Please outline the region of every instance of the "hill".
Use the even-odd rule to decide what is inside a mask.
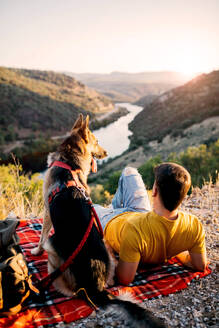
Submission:
[[[31,136],[45,135],[49,136],[66,133],[71,127],[73,122],[80,112],[87,113],[92,117],[111,111],[115,107],[109,99],[72,78],[63,74],[55,73],[51,71],[46,71],[19,69],[15,69],[0,67],[0,145],[16,139],[27,138]]]
[[[158,96],[159,95],[155,95],[151,94],[152,95],[147,95],[140,98],[133,104],[144,107],[147,105],[147,106],[151,104]]]
[[[140,112],[130,124],[129,127],[133,134],[131,138],[131,146],[140,145],[153,146],[153,141],[159,143],[164,142],[161,146],[165,143],[171,146],[178,137],[190,139],[190,144],[187,145],[198,144],[193,139],[199,137],[199,143],[208,141],[209,139],[216,140],[219,136],[219,71],[210,72],[212,73],[200,75],[184,85],[171,90],[158,97],[150,104],[145,106],[142,112]]]
[[[205,74],[201,75],[182,86],[174,89],[156,98],[151,104],[148,98],[149,104],[139,113],[129,125],[129,129],[133,132],[129,149],[120,156],[106,163],[101,167],[96,175],[96,180],[107,177],[113,172],[120,170],[126,166],[132,166],[138,168],[143,164],[154,157],[159,156],[164,160],[168,160],[170,154],[175,152],[178,156],[189,147],[197,147],[202,144],[208,145],[219,138],[219,71],[215,71],[209,74]],[[194,159],[194,166],[196,166],[200,159]],[[200,152],[201,157],[203,152],[201,147]]]
[[[186,78],[182,74],[175,72],[170,72],[147,72],[133,73],[117,72],[113,72],[109,74],[98,74],[86,73],[80,74],[67,72],[68,75],[73,76],[80,81],[109,97],[115,102],[133,102],[137,101],[141,97],[153,94],[155,95],[159,95],[164,92],[182,84],[186,82]]]

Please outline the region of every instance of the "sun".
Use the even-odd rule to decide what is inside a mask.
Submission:
[[[177,64],[178,68],[177,70],[181,73],[187,77],[191,77],[191,78],[195,76],[199,73],[201,73],[205,71],[202,64],[198,61],[196,61],[194,57],[189,57],[191,58],[184,57],[183,59],[182,57],[178,65]]]
[[[197,74],[206,73],[210,71],[208,56],[207,55],[200,44],[192,44],[191,39],[189,43],[189,41],[182,40],[180,45],[177,50],[172,53],[170,57],[172,61],[172,64],[175,70],[181,73],[186,76],[186,77],[191,78],[197,75]]]
[[[188,77],[192,77],[199,73],[200,72],[202,71],[198,69],[195,69],[193,65],[189,66],[191,65],[185,65],[185,67],[181,67],[180,69],[180,73],[181,73],[186,76]]]

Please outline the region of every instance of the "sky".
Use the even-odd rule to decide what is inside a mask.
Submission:
[[[95,73],[109,73],[113,71],[133,72],[152,71],[177,71],[187,74],[198,72],[208,72],[214,69],[219,69],[219,0],[0,0],[0,66],[60,71],[66,71],[78,73],[90,72]]]

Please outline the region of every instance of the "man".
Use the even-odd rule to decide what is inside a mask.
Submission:
[[[112,207],[109,209],[105,209],[99,205],[95,206],[104,229],[104,237],[107,244],[111,249],[119,254],[119,259],[116,271],[117,278],[119,283],[126,285],[132,282],[135,276],[139,264],[156,264],[164,262],[169,258],[177,255],[181,262],[190,267],[199,271],[203,271],[206,266],[205,234],[201,222],[193,215],[180,211],[179,207],[182,201],[185,197],[191,185],[191,177],[187,170],[181,166],[173,163],[165,163],[158,165],[155,169],[155,180],[152,191],[153,203],[153,211],[151,208],[147,193],[142,178],[136,169],[129,167],[124,169],[120,178],[118,188],[112,202]]]

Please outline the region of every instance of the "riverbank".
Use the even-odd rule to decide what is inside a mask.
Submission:
[[[46,160],[48,153],[56,150],[61,141],[69,135],[69,133],[67,133],[63,135],[56,135],[46,138],[42,136],[38,138],[33,137],[29,139],[19,140],[5,144],[0,147],[0,165],[5,164],[13,163],[15,161],[10,157],[12,152],[22,165],[25,172],[29,171],[36,172],[41,172],[45,170],[46,166]],[[125,104],[116,104],[114,112],[107,113],[98,117],[98,121],[91,122],[91,130],[95,129],[95,135],[98,134],[103,133],[104,129],[121,119],[121,118],[130,114],[130,113],[124,105]],[[98,140],[102,140],[101,135]]]
[[[90,122],[90,129],[94,132],[99,129],[102,128],[103,128],[116,121],[121,117],[122,117],[128,114],[129,112],[126,107],[121,107],[117,106],[112,112],[101,115],[101,117],[98,117]]]
[[[94,131],[94,133],[102,147],[107,150],[108,155],[107,161],[111,158],[115,158],[117,156],[121,154],[129,148],[130,141],[129,136],[132,134],[128,127],[129,124],[134,118],[142,109],[142,107],[127,103],[123,103],[119,105],[126,108],[129,112],[128,114],[120,118],[113,123],[104,128]]]
[[[90,129],[93,131],[103,128],[119,119],[119,118],[128,114],[129,112],[126,107],[115,104],[115,106],[113,110],[104,114],[98,116],[94,119],[90,121]],[[30,140],[34,140],[36,141],[43,138],[42,137],[35,137],[31,136],[30,138],[21,139],[5,143],[5,144],[0,145],[0,151],[4,154],[10,153],[11,152],[16,148],[21,148]],[[67,132],[66,134],[62,135],[53,135],[49,137],[52,141],[53,140],[63,139],[69,135]]]

